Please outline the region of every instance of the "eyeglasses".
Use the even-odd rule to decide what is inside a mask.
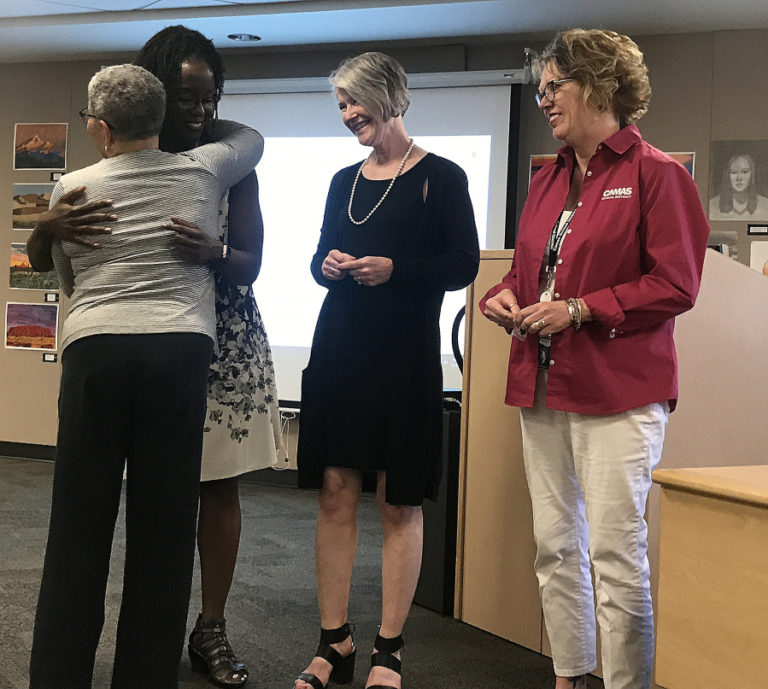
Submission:
[[[208,96],[201,98],[184,93],[180,93],[172,96],[179,108],[186,111],[196,111],[199,105],[202,105],[204,111],[214,111],[220,99],[214,95]]]
[[[109,129],[112,130],[112,126],[105,120],[89,113],[87,106],[78,112],[78,114],[86,126],[89,118],[91,118],[102,121],[106,124]]]
[[[543,99],[546,98],[550,103],[554,102],[555,95],[562,83],[575,80],[575,78],[564,78],[560,79],[551,80],[545,84],[544,91],[536,93],[535,97],[537,105],[540,105]]]

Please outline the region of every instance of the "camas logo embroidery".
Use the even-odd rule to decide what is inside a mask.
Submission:
[[[607,189],[603,191],[602,198],[605,199],[614,199],[618,198],[627,199],[632,197],[633,189],[632,187],[619,187],[617,188]]]

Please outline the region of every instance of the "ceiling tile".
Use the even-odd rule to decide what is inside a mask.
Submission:
[[[144,2],[148,9],[152,10],[165,9],[179,9],[195,7],[223,7],[234,4],[240,3],[230,2],[226,0],[157,0],[154,2]]]
[[[274,4],[298,2],[303,2],[307,0],[250,0],[246,2],[242,0],[83,0],[67,2],[66,0],[0,0],[0,19],[12,17],[31,17],[66,14],[108,11],[118,12],[123,11],[170,9],[176,9],[210,7],[224,7],[232,5],[261,4]]]
[[[3,0],[0,3],[0,18],[40,16],[55,14],[63,14],[90,11],[80,6],[72,6],[71,4],[46,2],[43,0]]]
[[[406,39],[441,40],[457,37],[539,33],[550,34],[564,26],[591,25],[610,26],[620,31],[639,35],[768,27],[768,2],[761,0],[696,0],[696,13],[690,13],[690,0],[644,0],[640,2],[610,2],[603,0],[437,0],[282,0],[239,2],[232,0],[158,0],[150,5],[147,0],[0,0],[0,62],[59,61],[134,52],[155,32],[173,23],[184,23],[211,38],[218,47],[246,48],[227,41],[227,35],[236,31],[262,35],[260,46],[390,41]]]
[[[208,7],[226,5],[243,5],[276,4],[296,2],[304,2],[307,0],[250,0],[246,1],[228,0],[158,0],[152,4],[151,9],[177,9],[193,7]]]
[[[127,11],[141,9],[151,4],[151,0],[72,0],[68,2],[64,0],[37,0],[41,3],[47,5],[50,9],[48,14],[57,14],[62,12],[59,8],[79,12],[120,11]]]

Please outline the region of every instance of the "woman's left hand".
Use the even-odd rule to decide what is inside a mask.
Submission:
[[[358,259],[341,263],[336,267],[342,270],[346,270],[358,284],[370,287],[381,285],[389,281],[393,271],[393,263],[390,258],[375,256],[366,256]]]
[[[165,227],[175,232],[177,246],[184,259],[189,262],[200,265],[206,265],[211,261],[221,257],[222,244],[210,237],[194,223],[186,221],[176,216],[171,216],[171,222],[165,223]]]
[[[517,317],[516,321],[522,331],[527,331],[534,335],[547,336],[562,331],[570,326],[570,318],[567,303],[563,300],[550,302],[539,302],[522,309]]]

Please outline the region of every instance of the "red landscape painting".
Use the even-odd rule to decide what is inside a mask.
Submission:
[[[44,349],[55,350],[57,346],[58,305],[52,304],[38,304],[16,303],[9,302],[6,306],[6,347],[18,349]]]

